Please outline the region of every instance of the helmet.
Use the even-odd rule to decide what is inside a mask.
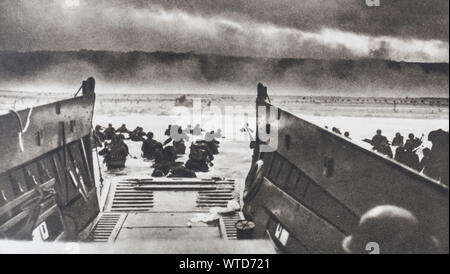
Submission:
[[[367,248],[374,245],[378,246],[380,253],[389,254],[397,253],[401,254],[422,253],[437,253],[439,244],[436,239],[430,235],[425,234],[420,225],[418,220],[410,211],[396,206],[387,205],[378,206],[370,210],[363,215],[358,225],[351,235],[345,238],[343,242],[343,248],[348,253],[367,253],[371,250]]]

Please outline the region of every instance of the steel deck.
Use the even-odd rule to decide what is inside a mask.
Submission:
[[[232,200],[235,187],[235,180],[217,180],[166,178],[161,179],[149,178],[136,179],[124,176],[120,176],[112,179],[110,183],[109,193],[105,203],[103,212],[99,214],[86,241],[91,242],[111,242],[164,240],[235,240],[237,235],[235,223],[243,219],[243,215],[238,212],[225,214],[215,221],[208,223],[189,221],[199,214],[208,214],[211,208],[215,207],[226,208],[228,202]]]

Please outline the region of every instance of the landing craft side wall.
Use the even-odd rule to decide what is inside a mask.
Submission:
[[[445,251],[448,252],[449,232],[449,193],[448,188],[392,160],[358,146],[349,140],[301,119],[283,110],[279,110],[278,145],[275,152],[261,153],[258,158],[264,161],[263,169],[264,179],[254,195],[248,199],[244,208],[245,213],[254,219],[258,225],[257,234],[262,237],[267,229],[274,236],[277,223],[281,223],[295,241],[285,243],[288,252],[302,252],[341,253],[340,244],[345,235],[349,235],[357,224],[361,215],[375,206],[388,204],[403,207],[413,212],[430,232],[438,237]],[[269,108],[271,104],[264,102],[259,104]],[[269,118],[272,129],[275,125]]]
[[[23,136],[23,151],[21,151],[19,133],[21,130],[20,123],[14,114],[10,113],[0,116],[0,139],[2,143],[0,147],[0,153],[1,157],[0,166],[0,174],[5,172],[10,169],[16,167],[40,156],[56,148],[63,146],[63,135],[67,144],[80,139],[85,136],[90,135],[92,127],[93,108],[95,97],[82,96],[32,108],[30,118],[29,126]],[[18,112],[24,127],[26,126],[28,114],[30,113],[30,109],[26,109]]]
[[[95,101],[94,87],[95,83],[93,79],[83,82],[83,96],[35,107],[17,112],[24,128],[23,138],[19,138],[19,133],[22,129],[18,118],[12,113],[0,116],[0,186],[0,207],[7,209],[12,202],[23,197],[24,193],[36,188],[36,184],[42,184],[50,179],[56,182],[54,188],[57,194],[57,202],[62,214],[66,239],[75,239],[78,233],[88,225],[97,215],[99,211],[93,168],[91,149],[92,120]],[[10,219],[0,219],[0,225],[4,225],[4,221],[11,223],[14,218],[18,220],[14,212],[9,212]],[[6,235],[12,235],[16,229],[12,227]]]

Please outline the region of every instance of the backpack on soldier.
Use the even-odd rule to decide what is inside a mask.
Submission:
[[[200,172],[205,172],[209,171],[209,167],[207,163],[204,161],[197,161],[190,159],[186,162],[185,166],[189,169]]]
[[[190,169],[183,166],[179,166],[171,169],[171,174],[167,177],[172,178],[195,178],[197,177],[194,171]]]
[[[180,142],[173,141],[173,145],[175,149],[177,154],[180,155],[184,155],[186,152],[186,148],[185,144],[183,140],[178,141]]]
[[[191,149],[191,151],[189,155],[189,159],[194,161],[198,161],[205,162],[209,160],[208,158],[209,154],[206,150],[202,149]]]
[[[174,146],[168,146],[164,148],[164,152],[168,161],[173,162],[177,159],[177,152]]]

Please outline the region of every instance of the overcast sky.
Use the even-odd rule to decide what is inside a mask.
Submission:
[[[166,51],[208,53],[225,55],[303,58],[344,58],[349,59],[372,57],[406,61],[435,62],[449,62],[449,0],[380,0],[380,7],[369,7],[364,0],[171,0],[0,0],[0,50],[75,50],[84,49],[130,51],[134,50],[151,51]]]

